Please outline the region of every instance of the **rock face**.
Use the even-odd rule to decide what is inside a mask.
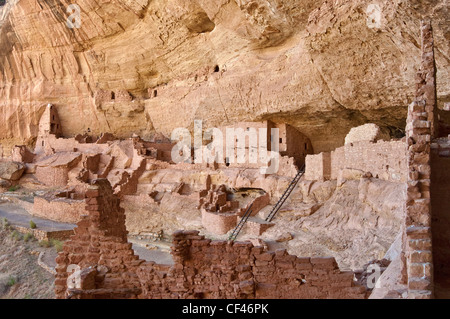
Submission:
[[[362,178],[358,180],[349,180],[338,188],[335,181],[318,182],[302,181],[293,193],[274,220],[275,226],[266,231],[261,238],[267,242],[276,241],[287,232],[293,234],[293,240],[288,241],[286,247],[289,252],[304,256],[319,256],[333,255],[341,267],[356,269],[360,268],[366,263],[374,259],[382,259],[401,230],[405,195],[403,189],[397,184],[372,178]],[[246,239],[245,234],[239,240]]]
[[[2,161],[4,162],[0,162],[0,178],[4,180],[11,181],[16,181],[20,179],[23,174],[25,170],[25,166],[21,163],[15,162],[10,162]]]
[[[446,20],[448,9],[445,1],[396,0],[387,2],[362,0],[344,1],[307,0],[301,2],[289,0],[250,1],[200,0],[157,0],[77,1],[81,14],[80,28],[67,28],[69,1],[54,0],[37,3],[31,0],[8,0],[0,9],[0,106],[2,110],[0,136],[6,150],[15,144],[32,143],[38,132],[38,121],[48,103],[54,103],[60,111],[63,135],[70,136],[89,130],[96,134],[108,131],[120,137],[128,137],[134,132],[145,138],[156,131],[169,135],[175,127],[192,127],[193,119],[202,119],[210,126],[241,121],[269,120],[291,124],[310,138],[316,152],[327,151],[343,144],[344,138],[351,127],[372,122],[401,135],[405,124],[407,105],[413,99],[416,58],[419,53],[419,20],[426,15],[432,18],[435,31],[439,108],[450,99],[449,73],[450,27]]]

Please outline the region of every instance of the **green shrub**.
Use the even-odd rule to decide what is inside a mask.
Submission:
[[[51,246],[49,241],[47,240],[42,240],[39,242],[39,246],[43,247],[48,248]]]
[[[7,286],[11,287],[15,285],[17,283],[17,279],[15,277],[11,276],[10,275],[7,282]]]
[[[17,241],[21,240],[22,238],[22,233],[21,235],[18,231],[14,230],[11,234],[11,237]]]
[[[18,190],[19,188],[20,190],[20,186],[18,185],[14,186],[12,186],[9,188],[8,189],[9,192],[14,192]]]
[[[2,218],[0,222],[1,229],[7,229],[9,227],[9,223],[7,219],[6,218]]]
[[[51,245],[51,246],[55,247],[56,251],[59,252],[63,250],[63,242],[60,241],[55,239],[52,239],[50,243]]]
[[[25,234],[23,239],[26,243],[27,242],[34,239],[34,237],[32,233],[28,233],[26,234]]]
[[[36,229],[37,225],[36,224],[33,220],[30,220],[29,225],[30,223],[30,228],[32,229]]]

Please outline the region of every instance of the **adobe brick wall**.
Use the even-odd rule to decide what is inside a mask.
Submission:
[[[146,169],[146,165],[147,163],[145,159],[141,159],[139,166],[136,169],[132,170],[131,174],[127,178],[122,184],[118,186],[116,191],[119,195],[120,196],[128,195],[132,195],[136,193],[138,187],[139,179],[142,175]]]
[[[58,138],[54,135],[50,135],[46,136],[39,136],[36,145],[34,152],[37,154],[40,154],[44,152],[46,148],[52,148],[55,152],[59,152],[76,151],[81,153],[88,154],[107,153],[110,147],[108,144],[84,144],[79,142],[74,138]]]
[[[31,210],[32,215],[51,220],[67,223],[78,223],[81,219],[81,214],[83,213],[85,205],[84,201],[59,198],[53,197],[49,198],[39,197],[35,197],[32,212]]]
[[[354,273],[340,271],[334,258],[301,258],[287,254],[285,250],[273,252],[264,252],[262,247],[254,247],[251,242],[211,241],[200,235],[198,231],[179,231],[173,234],[172,254],[175,263],[173,266],[159,265],[152,262],[144,262],[136,256],[127,240],[124,211],[120,207],[120,200],[113,192],[108,180],[95,180],[86,194],[86,212],[71,238],[57,258],[55,289],[57,298],[163,298],[167,299],[206,298],[366,298],[366,288],[354,284]],[[69,276],[68,269],[69,265],[79,266],[80,285],[76,287],[69,286],[73,276]]]
[[[271,129],[276,127],[279,131],[279,140],[277,141],[279,149],[280,157],[285,159],[281,160],[283,168],[280,171],[289,170],[288,158],[292,158],[292,164],[300,168],[302,167],[305,162],[306,155],[313,153],[313,148],[309,138],[293,127],[287,124],[279,124],[268,121],[264,121],[260,122],[240,122],[230,126],[226,126],[221,128],[224,140],[226,140],[227,132],[226,134],[227,129],[242,129],[246,134],[249,129],[256,129],[256,134],[259,146],[263,142],[259,140],[259,128],[267,129],[267,136],[265,139],[269,151],[271,148]],[[233,163],[228,167],[235,167],[258,168],[262,166],[262,163],[250,163],[249,154],[249,147],[248,138],[245,136],[245,145],[242,149],[246,152],[244,164],[237,163],[237,151],[242,144],[238,143],[239,138],[235,137],[234,143],[235,147],[234,154],[234,158],[230,159]],[[230,141],[225,141],[223,151],[224,158],[223,162],[226,163],[226,144]],[[222,164],[218,167],[222,167],[226,164]]]
[[[309,138],[290,125],[284,124],[280,124],[276,125],[280,130],[280,139],[283,132],[285,132],[282,145],[280,145],[280,155],[285,156],[291,157],[295,159],[295,165],[300,169],[305,163],[306,155],[313,153],[313,148]],[[284,146],[286,151],[281,151]]]
[[[375,143],[367,141],[363,141],[352,143],[336,149],[330,153],[326,152],[315,155],[308,155],[306,158],[306,167],[305,178],[308,180],[318,180],[337,179],[341,170],[348,169],[353,169],[371,173],[375,177],[388,181],[397,182],[406,182],[407,178],[405,142],[403,140],[395,141],[384,141],[380,140]]]

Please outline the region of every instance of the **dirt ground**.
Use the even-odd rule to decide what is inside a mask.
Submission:
[[[30,240],[27,242],[22,238],[13,237],[14,232],[10,230],[4,230],[0,225],[0,299],[54,299],[54,276],[39,266],[37,262],[39,253],[43,251],[51,253],[56,249],[52,247],[48,248],[40,247],[36,240]]]

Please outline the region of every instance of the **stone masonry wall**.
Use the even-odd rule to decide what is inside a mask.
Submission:
[[[279,250],[275,252],[264,252],[262,247],[255,247],[249,242],[211,241],[203,236],[199,236],[197,231],[179,231],[174,234],[172,253],[176,264],[169,269],[163,269],[151,262],[142,264],[138,271],[143,287],[142,298],[225,298],[230,299],[277,298],[287,299],[328,298],[365,298],[365,288],[361,286],[356,286],[353,281],[354,273],[340,271],[334,258],[301,258],[287,254],[286,250]]]
[[[380,140],[375,143],[367,141],[363,141],[352,143],[336,149],[331,154],[327,152],[315,155],[308,155],[306,159],[306,167],[305,178],[309,180],[318,180],[337,179],[340,171],[347,169],[362,170],[364,173],[369,172],[374,176],[384,180],[396,182],[406,182],[407,178],[406,169],[406,155],[404,141],[384,141]]]
[[[430,149],[431,141],[434,131],[434,113],[436,109],[436,88],[435,75],[436,71],[434,62],[433,39],[431,21],[423,21],[421,26],[422,38],[422,65],[417,78],[417,87],[416,100],[409,106],[406,131],[407,141],[407,155],[408,173],[405,230],[406,235],[404,249],[406,256],[406,261],[408,281],[408,298],[432,298],[434,289],[433,284],[433,266],[431,224],[431,199],[430,188],[431,184]]]
[[[434,281],[436,286],[435,295],[436,298],[449,298],[444,296],[440,296],[438,286],[442,283],[446,282],[450,276],[450,184],[450,137],[442,139],[437,143],[432,143],[431,162],[431,207],[432,209],[433,251]]]
[[[318,180],[322,181],[331,179],[331,152],[324,152],[319,154],[313,155],[307,155],[305,162],[306,166],[305,171],[305,179],[310,180]]]
[[[86,194],[86,212],[71,238],[57,258],[55,290],[58,298],[162,298],[167,299],[192,298],[366,298],[366,291],[364,287],[356,285],[353,279],[355,273],[340,271],[334,258],[301,258],[287,254],[286,250],[279,250],[275,252],[265,252],[262,247],[255,247],[249,242],[215,241],[208,240],[197,231],[180,231],[173,234],[172,254],[175,262],[173,266],[161,265],[140,260],[134,253],[127,239],[124,210],[119,207],[120,200],[113,192],[108,180],[95,180]],[[72,275],[69,270],[76,270]]]
[[[43,167],[37,166],[35,175],[38,180],[42,183],[48,186],[59,187],[65,187],[69,179],[68,173],[70,169],[66,167]]]
[[[137,267],[141,262],[131,249],[132,244],[128,243],[124,211],[120,206],[120,200],[113,192],[112,187],[106,179],[95,180],[86,193],[86,211],[75,229],[70,241],[66,243],[56,260],[57,264],[56,271],[55,291],[56,297],[60,299],[67,298],[91,299],[102,298],[135,298],[141,293],[139,280],[136,274]],[[75,279],[73,285],[69,285],[72,270],[75,270]]]
[[[53,198],[35,197],[32,211],[32,215],[56,221],[67,223],[78,223],[81,219],[81,214],[83,213],[85,204],[84,201],[72,200],[60,198]]]

